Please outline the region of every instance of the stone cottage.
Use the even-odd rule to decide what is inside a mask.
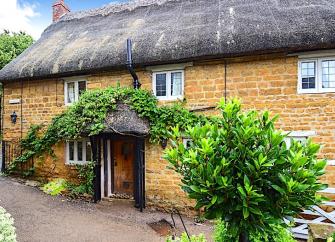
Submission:
[[[240,97],[246,109],[270,110],[273,114],[279,114],[278,128],[291,133],[291,137],[302,141],[309,138],[323,145],[320,156],[328,159],[327,173],[323,178],[331,187],[335,184],[335,7],[332,1],[306,0],[162,0],[138,1],[81,12],[70,12],[63,0],[54,2],[54,22],[45,30],[40,39],[22,54],[0,71],[0,80],[3,85],[2,131],[4,140],[9,142],[22,139],[32,124],[48,124],[53,116],[60,113],[79,99],[82,91],[111,86],[135,86],[151,90],[162,104],[180,99],[187,101],[187,107],[196,112],[215,112],[214,108],[221,98]],[[158,206],[188,206],[190,202],[179,187],[180,180],[174,172],[166,168],[167,162],[161,158],[162,146],[149,144],[147,135],[149,127],[130,110],[122,105],[106,119],[108,129],[102,136],[59,143],[54,148],[57,159],[47,158],[42,164],[35,164],[37,176],[70,178],[74,172],[73,164],[83,164],[91,158],[92,150],[97,151],[97,147],[91,148],[93,140],[99,147],[97,176],[99,180],[95,192],[96,200],[118,193],[134,195],[138,206],[144,207],[144,202]],[[124,130],[124,135],[116,135],[115,130],[120,130],[132,120],[137,120],[138,127],[132,126]],[[127,57],[127,38],[132,40],[133,64]],[[15,123],[11,118],[14,113],[18,116]],[[134,138],[128,134],[139,134]]]

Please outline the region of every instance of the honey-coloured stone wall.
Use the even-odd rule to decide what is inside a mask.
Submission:
[[[288,57],[283,54],[272,55],[211,61],[194,62],[193,66],[185,67],[185,97],[188,107],[193,109],[209,107],[215,107],[218,102],[226,93],[227,97],[239,97],[242,101],[245,109],[269,110],[274,114],[280,114],[277,127],[286,131],[314,131],[316,135],[311,139],[322,144],[321,156],[335,161],[335,93],[315,94],[297,94],[298,62],[298,57]],[[4,140],[14,140],[24,136],[32,124],[48,124],[53,117],[63,111],[66,107],[64,103],[64,82],[61,78],[44,80],[8,82],[4,84],[4,93],[3,124]],[[147,140],[145,149],[146,167],[146,193],[148,204],[166,207],[172,206],[185,207],[193,205],[193,201],[188,200],[179,187],[180,180],[177,174],[166,168],[167,163],[162,157],[163,150],[160,146],[151,144]],[[75,168],[65,164],[65,143],[59,143],[54,147],[57,159],[46,157],[37,164],[37,176],[75,178]],[[125,71],[115,71],[86,76],[88,89],[104,88],[117,85],[126,86],[132,86],[132,77]],[[152,72],[143,69],[137,71],[143,89],[152,90]],[[327,173],[322,179],[331,186],[335,186],[335,166],[327,166]],[[14,111],[18,114],[17,124],[10,123],[10,115]],[[9,100],[22,98],[22,104],[9,104]],[[206,111],[207,113],[218,114],[216,109]]]

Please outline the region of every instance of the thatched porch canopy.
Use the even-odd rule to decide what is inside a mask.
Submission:
[[[125,135],[148,136],[150,127],[148,121],[142,118],[133,110],[127,105],[123,103],[118,103],[116,109],[108,113],[106,117],[104,125],[106,127],[103,133],[111,133]]]
[[[109,5],[105,7],[84,12],[76,12],[67,14],[59,21],[49,26],[38,41],[12,62],[0,71],[0,80],[39,79],[50,77],[57,77],[92,73],[124,67],[126,60],[126,39],[130,37],[133,41],[134,61],[137,66],[180,62],[196,60],[265,53],[299,51],[329,48],[335,48],[335,9],[333,1],[319,0],[137,0],[139,1],[118,5]]]

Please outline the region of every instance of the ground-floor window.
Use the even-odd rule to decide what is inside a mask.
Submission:
[[[287,137],[285,139],[286,146],[289,148],[291,145],[293,140],[303,143],[306,143],[307,139],[310,137],[315,135],[315,132],[313,131],[291,131],[293,132],[289,132]]]
[[[81,140],[67,141],[66,144],[66,164],[86,164],[87,162],[92,160],[91,148],[91,144],[89,140],[90,139],[79,139]]]

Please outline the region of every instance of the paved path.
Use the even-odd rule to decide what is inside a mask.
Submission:
[[[12,179],[0,176],[0,206],[4,207],[15,219],[15,225],[17,229],[18,242],[66,242],[87,241],[98,242],[102,241],[111,242],[155,242],[166,241],[160,237],[146,224],[150,222],[158,221],[163,218],[170,220],[169,215],[162,213],[147,210],[143,213],[139,212],[128,203],[107,204],[97,204],[87,203],[80,201],[69,201],[62,197],[52,197],[43,193],[37,188],[30,187],[19,183]],[[209,226],[194,226],[191,220],[185,222],[192,233],[204,232],[208,236],[211,230]],[[178,223],[178,227],[182,226]]]

